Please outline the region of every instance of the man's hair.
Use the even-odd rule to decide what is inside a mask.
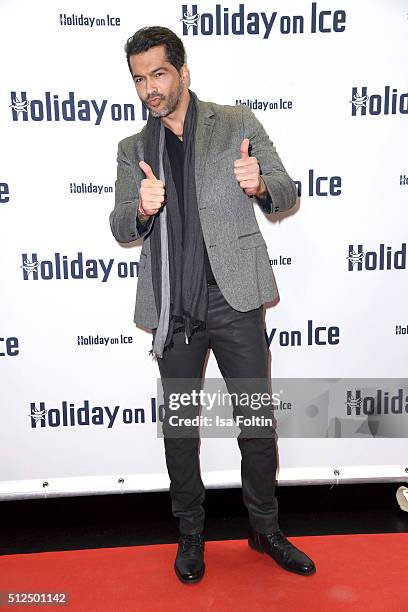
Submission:
[[[140,29],[131,37],[127,41],[125,47],[126,56],[129,69],[132,75],[130,60],[130,56],[145,52],[154,47],[164,45],[165,49],[167,60],[170,63],[179,71],[182,65],[185,63],[186,55],[184,46],[181,40],[174,32],[167,28],[158,26],[144,27]]]

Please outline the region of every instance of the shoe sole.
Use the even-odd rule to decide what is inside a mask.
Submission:
[[[278,566],[287,571],[289,571],[297,574],[298,575],[305,575],[303,576],[315,574],[317,568],[313,568],[309,571],[303,572],[299,572],[291,568],[285,567],[284,567],[277,562],[271,555],[267,555],[272,559],[273,559]],[[248,539],[248,543],[251,548],[263,554],[267,554],[257,543],[249,538]]]
[[[177,569],[176,565],[174,565],[174,569],[177,576],[180,581],[184,584],[194,584],[202,580],[203,577],[205,572],[205,563],[200,574],[197,578],[191,579],[184,579],[180,574]]]

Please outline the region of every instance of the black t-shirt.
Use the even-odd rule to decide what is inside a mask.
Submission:
[[[169,128],[165,127],[166,142],[166,146],[170,161],[172,172],[172,174],[181,208],[183,211],[185,206],[190,204],[184,201],[183,184],[184,149],[183,147],[183,143]],[[204,259],[207,282],[209,284],[217,284],[212,271],[203,235],[202,237],[204,248]]]

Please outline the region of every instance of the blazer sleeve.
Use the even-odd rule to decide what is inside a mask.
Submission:
[[[153,223],[154,215],[145,223],[141,223],[137,218],[137,210],[139,199],[139,186],[143,176],[141,169],[133,167],[129,160],[121,140],[118,145],[117,160],[117,177],[115,183],[115,203],[114,210],[110,213],[109,220],[112,233],[117,240],[124,243],[133,241],[145,235],[148,231]]]
[[[281,212],[289,209],[295,205],[297,194],[297,189],[295,184],[286,171],[273,143],[269,138],[265,130],[251,109],[242,104],[243,138],[249,138],[251,147],[251,155],[256,157],[259,165],[262,177],[265,182],[268,191],[268,195],[262,199],[255,198],[264,212],[269,213]]]

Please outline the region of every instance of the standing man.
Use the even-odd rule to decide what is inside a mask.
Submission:
[[[273,144],[255,115],[245,106],[222,105],[201,101],[189,87],[190,82],[183,43],[171,30],[161,27],[140,28],[127,42],[125,49],[129,68],[139,97],[150,111],[147,123],[141,131],[119,142],[115,203],[110,219],[111,232],[119,242],[130,242],[143,236],[134,321],[153,332],[152,354],[157,360],[164,388],[165,412],[163,427],[166,462],[169,475],[173,515],[179,519],[180,536],[175,565],[176,576],[184,583],[195,583],[204,576],[204,508],[205,489],[200,474],[198,428],[189,430],[190,435],[180,435],[170,423],[168,406],[169,394],[199,391],[207,352],[210,346],[230,392],[268,391],[268,345],[264,322],[263,304],[279,297],[266,246],[254,213],[254,201],[267,213],[287,210],[296,203],[296,186],[286,172]],[[249,545],[257,551],[267,553],[283,568],[304,575],[315,573],[314,562],[285,538],[278,525],[278,505],[275,495],[277,460],[275,430],[271,427],[242,426],[238,439],[240,451],[243,500],[249,512]],[[179,409],[178,418],[198,416],[198,407],[193,402]],[[246,411],[234,404],[234,417]]]

